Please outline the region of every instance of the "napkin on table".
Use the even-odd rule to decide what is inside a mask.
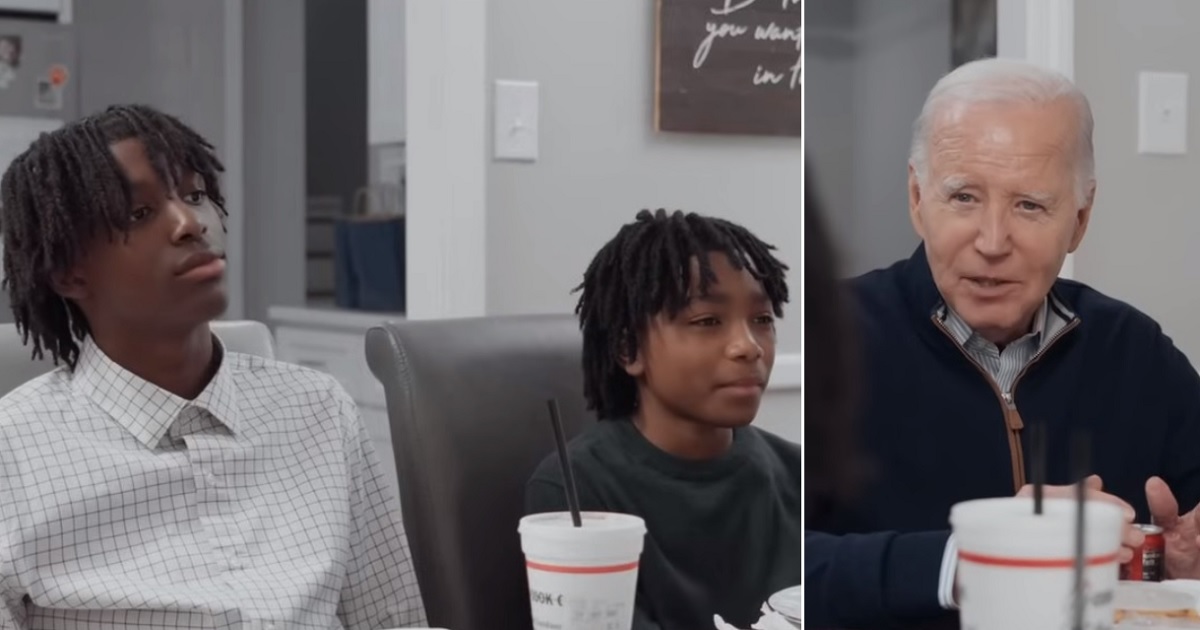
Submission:
[[[758,622],[751,625],[750,630],[796,630],[796,627],[784,617],[770,609],[765,603],[760,611],[763,613]],[[741,630],[734,626],[725,622],[719,615],[714,615],[714,623],[717,630]]]

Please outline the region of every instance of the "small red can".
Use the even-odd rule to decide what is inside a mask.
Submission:
[[[1134,524],[1145,536],[1145,541],[1141,547],[1135,550],[1133,558],[1129,563],[1121,566],[1120,579],[1138,581],[1159,582],[1164,579],[1165,538],[1161,527],[1149,524]]]

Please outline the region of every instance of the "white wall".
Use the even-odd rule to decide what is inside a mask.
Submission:
[[[406,0],[368,0],[367,9],[368,31],[368,144],[377,144],[401,142],[405,140],[405,22]]]
[[[1075,79],[1090,99],[1096,121],[1095,131],[1097,194],[1090,228],[1075,261],[1074,277],[1116,297],[1131,303],[1157,320],[1194,363],[1200,363],[1200,291],[1195,290],[1200,253],[1196,246],[1200,223],[1193,184],[1200,169],[1200,96],[1195,88],[1200,77],[1200,50],[1194,25],[1200,24],[1200,3],[1190,0],[1086,0],[1075,14]],[[1137,155],[1137,72],[1145,70],[1189,73],[1189,154],[1181,156]]]
[[[773,433],[796,443],[802,443],[804,430],[801,420],[803,404],[802,394],[798,387],[789,387],[769,389],[766,394],[754,422],[755,426]]]
[[[717,215],[739,222],[780,248],[779,255],[794,267],[792,285],[796,300],[779,331],[782,352],[800,348],[799,267],[801,260],[801,187],[802,157],[800,139],[656,134],[652,128],[655,3],[638,1],[566,2],[559,0],[493,0],[488,3],[487,57],[489,86],[494,79],[530,80],[540,82],[540,160],[533,164],[489,161],[487,168],[487,313],[567,312],[575,305],[570,290],[578,284],[591,255],[640,209],[664,207]]]

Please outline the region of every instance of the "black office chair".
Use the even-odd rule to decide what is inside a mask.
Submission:
[[[387,323],[366,333],[366,354],[371,371],[384,385],[399,479],[403,518],[430,625],[460,630],[532,627],[525,569],[517,529],[523,510],[524,485],[540,461],[555,449],[546,403],[548,397],[558,399],[568,440],[592,420],[582,396],[581,339],[575,318],[568,316],[524,316]]]

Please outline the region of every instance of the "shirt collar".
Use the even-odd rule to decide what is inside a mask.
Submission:
[[[951,308],[943,302],[939,316],[945,323],[958,344],[965,347],[971,342],[983,339]],[[1048,319],[1051,313],[1050,300],[1048,296],[1042,303],[1034,317],[1032,329],[1029,333],[1012,342],[1014,344],[1031,341],[1034,347],[1039,347],[1045,338]]]
[[[236,435],[240,421],[237,406],[237,390],[226,359],[226,350],[220,339],[213,335],[214,349],[219,355],[220,364],[216,373],[204,390],[193,400],[189,401],[163,389],[133,374],[108,357],[94,342],[90,336],[85,339],[72,378],[76,388],[145,446],[152,449],[156,447],[182,411],[191,405],[205,410]]]

